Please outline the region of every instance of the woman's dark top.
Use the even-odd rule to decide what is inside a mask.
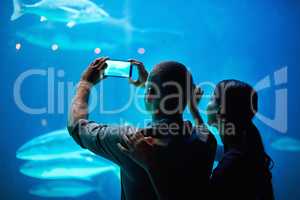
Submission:
[[[231,148],[226,152],[216,168],[212,173],[211,182],[211,194],[214,199],[247,200],[270,200],[274,199],[272,186],[271,179],[271,175],[265,176],[270,172],[268,170],[264,169],[263,165],[260,165],[258,159],[253,156],[245,154],[240,150],[236,148]]]

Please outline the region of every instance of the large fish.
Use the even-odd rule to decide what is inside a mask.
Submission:
[[[175,47],[181,40],[181,36],[175,32],[170,31],[170,32],[152,29],[142,30],[134,30],[128,39],[126,31],[123,27],[119,26],[98,24],[78,26],[71,29],[64,27],[63,25],[46,22],[48,23],[29,26],[16,32],[17,37],[21,42],[25,40],[31,44],[46,48],[50,48],[52,44],[57,44],[60,50],[75,50],[94,51],[95,48],[99,48],[105,52],[111,52],[122,51],[123,54],[125,49],[129,49],[127,48],[135,49],[142,47],[149,49],[153,47],[156,49],[158,45],[163,51],[171,47]]]
[[[47,181],[44,183],[39,184],[32,187],[29,191],[30,194],[42,197],[61,197],[59,198],[66,197],[79,197],[92,192],[95,191],[95,187],[91,184],[92,183],[87,181],[71,180],[57,180],[55,181]]]
[[[47,19],[52,21],[63,22],[67,23],[69,27],[77,24],[99,22],[107,20],[111,18],[107,12],[103,9],[98,6],[90,0],[42,0],[34,4],[30,5],[24,4],[19,0],[13,0],[14,11],[11,17],[12,21],[17,19],[23,15],[28,13],[29,14],[33,14],[43,17],[40,19]]]
[[[109,171],[111,171],[117,174],[119,170],[117,166],[108,161],[103,158],[96,156],[79,156],[75,157],[47,160],[35,161],[29,161],[24,164],[20,167],[20,172],[25,175],[36,178],[43,179],[66,179],[70,178],[79,179],[89,180],[93,177]]]
[[[111,51],[115,49],[119,45],[119,41],[117,40],[114,41],[105,39],[109,36],[105,36],[101,32],[89,31],[89,27],[85,27],[84,30],[78,27],[72,29],[68,29],[60,25],[48,22],[47,24],[41,24],[30,26],[24,29],[17,31],[16,34],[17,38],[22,41],[26,41],[34,45],[45,48],[50,48],[52,44],[57,44],[60,50],[75,50],[94,51],[95,47],[105,51]],[[111,36],[115,38],[114,36],[123,36],[124,39],[124,35],[110,32]]]
[[[74,156],[79,156],[79,154],[92,155],[92,153],[87,150],[80,148],[74,141],[71,137],[66,129],[60,129],[62,130],[57,130],[40,136],[33,139],[23,145],[17,150],[16,155],[17,158],[27,160],[46,160]]]

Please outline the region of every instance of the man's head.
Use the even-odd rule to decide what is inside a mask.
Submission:
[[[173,115],[182,114],[187,104],[193,83],[192,77],[190,73],[183,64],[176,62],[172,61],[168,61],[157,64],[150,73],[146,84],[145,101],[146,109],[153,114],[166,115]]]

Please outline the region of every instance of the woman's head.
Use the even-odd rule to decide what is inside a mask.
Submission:
[[[220,132],[222,141],[224,145],[225,151],[231,148],[237,148],[243,151],[244,154],[250,156],[252,163],[260,169],[265,180],[271,180],[271,174],[270,169],[273,165],[273,161],[265,151],[261,136],[258,130],[252,122],[252,120],[258,109],[258,96],[256,91],[248,84],[238,80],[223,80],[217,84],[210,102],[207,109],[208,123],[213,126],[219,126],[224,122],[233,125],[235,130],[229,134],[226,130],[227,126],[222,127]]]
[[[240,123],[249,123],[252,119],[257,111],[258,100],[258,96],[256,91],[248,84],[238,80],[223,80],[217,84],[212,97],[207,108],[208,122],[211,125],[218,124],[222,119],[229,122]]]

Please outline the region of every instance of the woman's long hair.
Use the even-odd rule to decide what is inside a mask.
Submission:
[[[236,80],[225,80],[218,83],[215,90],[216,103],[220,105],[220,116],[228,122],[232,122],[238,130],[232,135],[223,134],[222,138],[225,148],[228,146],[237,146],[242,148],[243,152],[253,163],[251,163],[255,168],[259,180],[264,187],[258,189],[265,190],[258,193],[262,196],[266,197],[262,199],[273,199],[273,193],[271,179],[272,179],[271,170],[273,166],[273,161],[270,156],[266,153],[261,136],[259,131],[253,123],[252,120],[258,109],[258,96],[256,91],[249,85],[243,82]]]

